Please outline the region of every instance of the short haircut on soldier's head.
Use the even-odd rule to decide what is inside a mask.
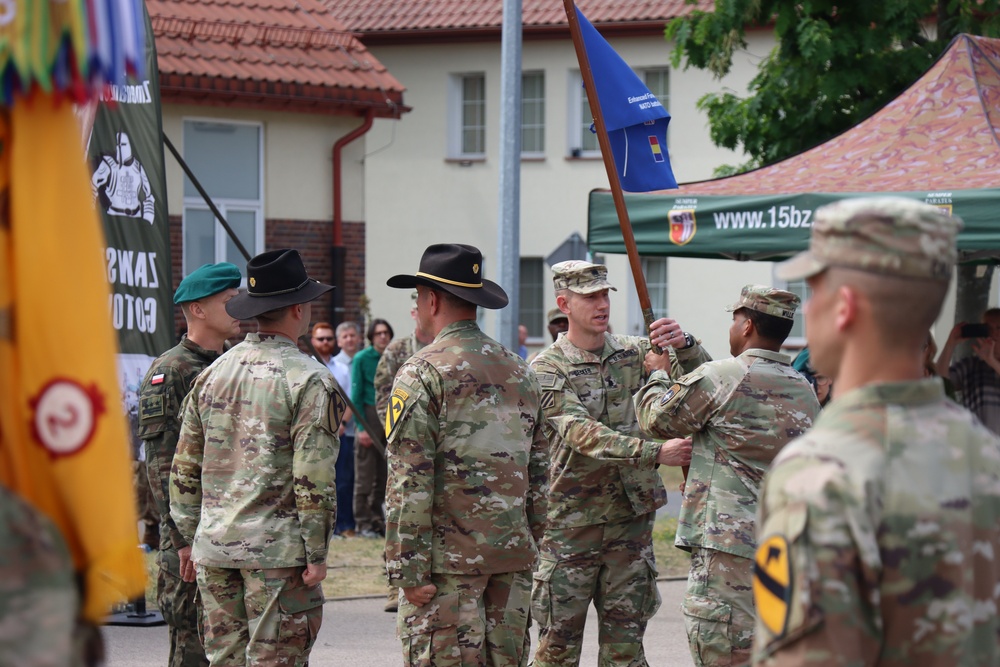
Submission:
[[[476,309],[477,305],[458,296],[437,287],[429,287],[437,296],[438,299],[448,304],[453,308],[462,309]]]
[[[289,305],[257,315],[255,319],[260,323],[264,323],[271,324],[276,323],[282,320],[293,306]]]
[[[763,338],[779,345],[783,343],[791,331],[794,321],[789,319],[772,315],[748,308],[741,308],[735,311],[741,313],[753,323],[755,331]]]
[[[905,342],[923,347],[927,333],[939,315],[948,289],[948,283],[937,280],[890,276],[852,269],[830,268],[828,278],[828,289],[836,289],[843,285],[849,285],[864,293],[872,307],[874,322],[883,343],[890,346]]]
[[[1000,308],[994,308],[990,308],[985,311],[984,312],[981,318],[981,322],[986,322],[987,317],[1000,318]]]
[[[322,329],[327,329],[333,332],[333,328],[330,323],[320,321],[313,324],[310,330],[310,335],[315,336],[317,330]]]
[[[359,324],[353,321],[347,321],[339,323],[337,327],[335,332],[338,337],[343,333],[349,329],[353,329],[359,337],[362,335],[362,330]]]

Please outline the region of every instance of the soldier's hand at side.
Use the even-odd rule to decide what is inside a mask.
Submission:
[[[303,573],[302,577],[304,585],[311,586],[320,583],[327,577],[327,566],[324,562],[323,564],[307,564]]]
[[[178,549],[178,554],[180,561],[179,573],[182,580],[189,583],[195,582],[196,578],[194,564],[191,560],[191,547],[188,546]]]
[[[367,431],[356,431],[356,439],[358,443],[362,446],[367,447],[372,447],[373,441],[370,435]]]
[[[690,463],[692,447],[692,438],[677,438],[668,440],[662,443],[656,460],[658,464],[670,466],[684,466]]]
[[[652,351],[646,353],[644,361],[647,372],[651,373],[655,370],[662,370],[669,373],[671,364],[670,356],[666,353],[658,354]]]
[[[426,585],[410,587],[403,587],[402,590],[408,601],[418,607],[422,607],[433,599],[437,589],[435,585],[431,584]]]

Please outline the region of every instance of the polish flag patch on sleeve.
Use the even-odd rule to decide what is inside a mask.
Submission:
[[[157,374],[152,376],[151,381],[151,385],[158,385],[164,383],[165,374]]]

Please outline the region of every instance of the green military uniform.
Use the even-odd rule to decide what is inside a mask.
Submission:
[[[756,665],[986,666],[1000,663],[1000,442],[967,411],[946,399],[940,378],[864,385],[833,398],[809,432],[785,447],[765,478],[758,529],[759,543],[754,591],[758,614],[753,660]],[[956,221],[930,206],[899,198],[842,202],[817,210],[810,250],[779,268],[779,275],[792,279],[814,276],[833,266],[910,281],[914,290],[929,283],[948,284],[955,261]]]
[[[169,477],[180,429],[180,407],[198,374],[221,355],[217,352],[202,348],[186,338],[155,360],[143,380],[140,396],[139,437],[144,441],[146,464],[150,485],[160,516],[160,539],[157,582],[157,605],[170,630],[171,652],[168,664],[172,667],[208,664],[198,633],[200,622],[196,583],[183,581],[180,577],[178,549],[188,546],[169,514]]]
[[[241,664],[245,654],[253,660],[283,659],[299,664],[309,652],[322,619],[323,592],[320,586],[305,587],[300,579],[303,565],[325,563],[335,517],[334,466],[339,448],[336,434],[345,406],[326,367],[300,353],[294,341],[279,335],[266,336],[252,333],[198,377],[185,403],[183,423],[171,474],[171,514],[183,538],[191,545],[205,612],[205,647],[212,664]]]
[[[548,514],[538,567],[534,576],[532,617],[539,625],[539,643],[533,665],[578,665],[587,611],[593,598],[600,621],[600,664],[645,665],[642,641],[647,621],[660,606],[651,536],[656,509],[666,504],[666,493],[655,464],[661,443],[644,438],[637,424],[632,396],[645,380],[644,358],[651,345],[646,338],[605,334],[603,350],[596,352],[580,349],[564,335],[531,362],[542,388],[545,428],[550,445]],[[610,289],[604,266],[572,261],[553,265],[556,290],[567,289],[584,293]],[[668,348],[674,372],[693,369],[709,358],[699,344],[676,352]]]
[[[713,361],[676,380],[657,370],[635,398],[641,427],[655,436],[667,438],[693,434],[692,452],[675,542],[677,547],[693,552],[688,585],[682,606],[692,656],[696,665],[738,664],[749,659],[754,625],[753,599],[750,589],[755,542],[755,518],[759,485],[772,459],[790,440],[810,427],[820,408],[811,384],[792,367],[788,355],[753,347],[730,359]],[[748,309],[791,320],[799,300],[794,294],[768,287],[747,285],[730,310]]]
[[[538,384],[525,362],[483,333],[473,321],[460,321],[444,327],[433,341],[405,362],[396,376],[387,422],[389,475],[387,502],[386,558],[390,583],[403,588],[433,583],[439,588],[432,602],[418,608],[401,597],[397,625],[407,664],[486,664],[515,667],[523,658],[530,592],[530,571],[537,557],[535,543],[544,522],[546,465],[548,445],[542,434]],[[440,647],[444,652],[435,659],[428,657]]]
[[[218,352],[200,347],[185,336],[180,343],[163,354],[153,362],[140,387],[137,436],[144,442],[145,462],[143,474],[147,477],[159,523],[159,545],[157,587],[157,605],[170,630],[170,646],[169,667],[196,667],[208,664],[200,637],[200,609],[196,583],[182,581],[178,550],[190,545],[180,534],[170,516],[169,499],[169,475],[181,427],[180,408],[197,375],[220,356]],[[180,282],[174,296],[175,304],[191,302],[240,286],[241,276],[239,269],[231,263],[207,264],[193,271]]]

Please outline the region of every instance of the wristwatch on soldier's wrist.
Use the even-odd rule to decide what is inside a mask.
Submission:
[[[695,341],[693,337],[688,333],[684,332],[685,345],[678,349],[685,350],[690,348],[695,345]]]

